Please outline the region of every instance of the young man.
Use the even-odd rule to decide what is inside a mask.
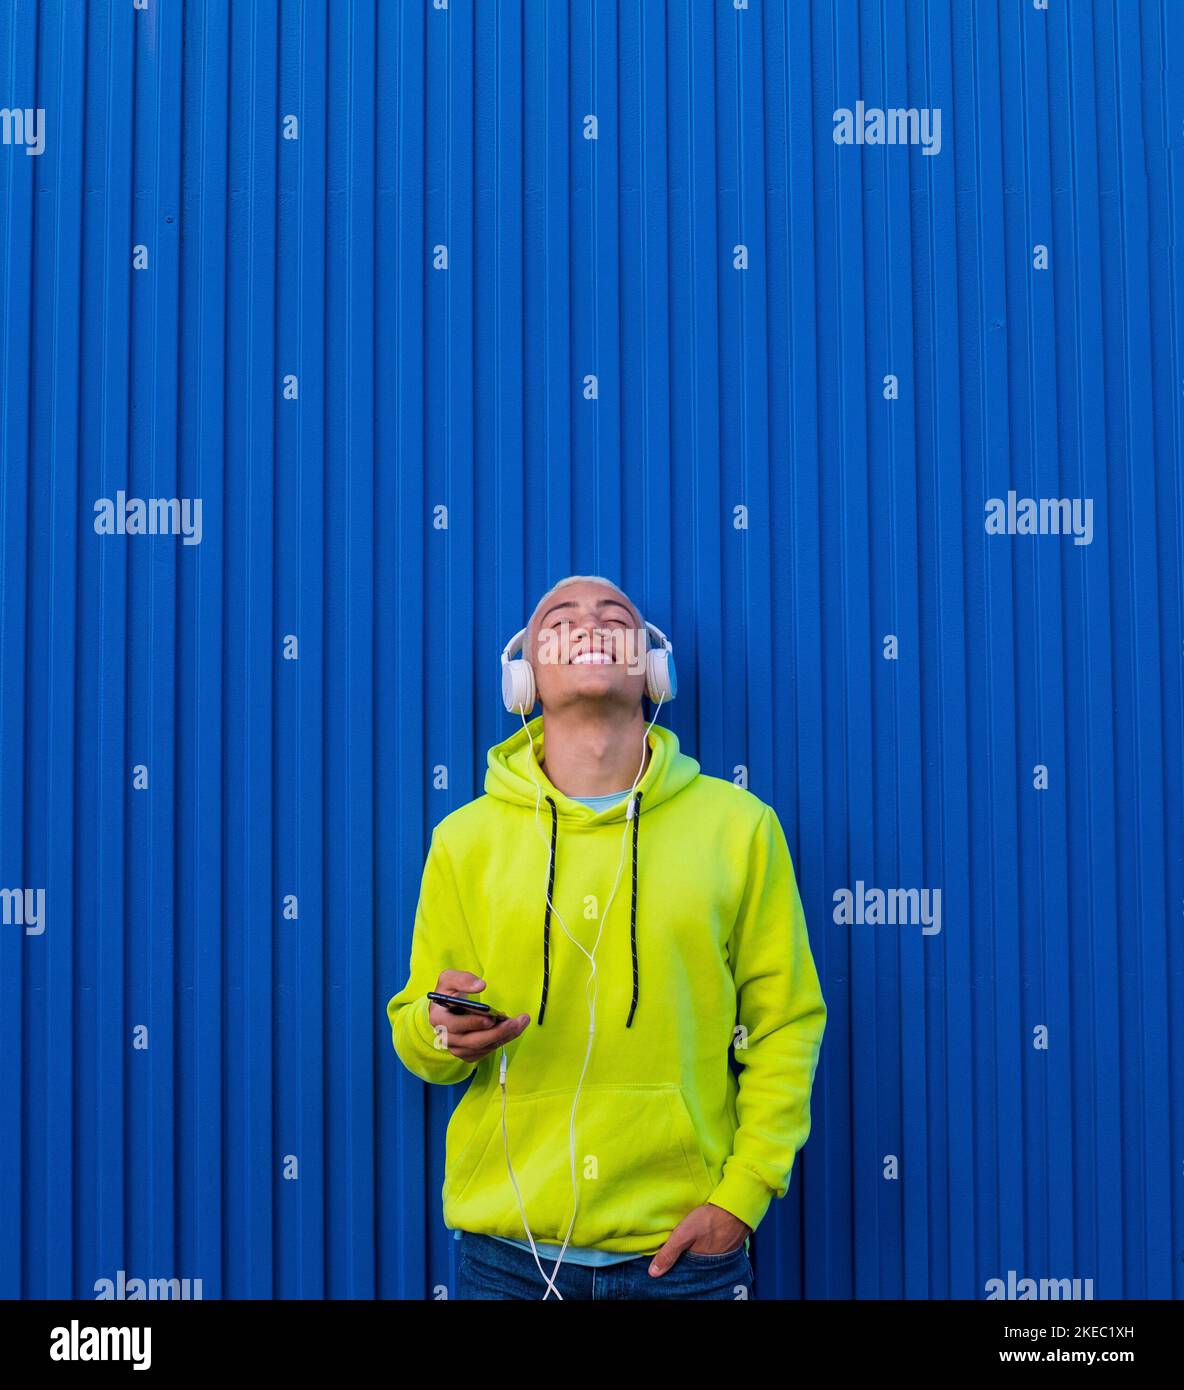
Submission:
[[[785,835],[772,808],[732,782],[704,775],[670,730],[644,719],[643,695],[661,705],[675,693],[670,647],[649,651],[650,628],[622,590],[598,576],[571,576],[544,594],[524,632],[523,663],[504,668],[504,695],[524,727],[489,751],[484,794],[444,818],[433,832],[415,921],[408,983],[387,1005],[394,1047],[406,1067],[429,1083],[471,1081],[447,1128],[443,1215],[460,1242],[460,1298],[744,1298],[753,1290],[747,1238],[788,1185],[794,1158],[810,1132],[810,1098],[826,1016]],[[454,1012],[426,998],[428,991],[487,1001],[505,1020]],[[544,713],[527,724],[536,693]]]

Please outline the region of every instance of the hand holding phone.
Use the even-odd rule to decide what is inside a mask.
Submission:
[[[463,995],[478,993],[486,988],[485,980],[467,971],[446,970],[440,973],[436,991],[428,991],[430,1023],[442,1036],[449,1052],[463,1061],[476,1062],[520,1035],[531,1020],[529,1015],[508,1016],[482,1001],[466,999]]]
[[[495,1023],[505,1022],[507,1015],[495,1009],[488,1003],[438,991],[429,991],[427,997],[441,1005],[449,1012],[459,1014],[471,1014],[486,1018]]]

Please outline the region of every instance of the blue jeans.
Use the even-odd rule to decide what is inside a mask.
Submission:
[[[575,1265],[563,1260],[554,1284],[564,1300],[650,1300],[753,1299],[754,1275],[744,1244],[724,1254],[698,1254],[686,1250],[666,1273],[657,1277],[647,1274],[652,1254],[605,1266]],[[531,1253],[490,1237],[465,1231],[459,1241],[457,1298],[465,1300],[541,1300],[548,1287]],[[548,1278],[554,1270],[554,1260],[539,1257]],[[558,1302],[553,1291],[546,1301]]]

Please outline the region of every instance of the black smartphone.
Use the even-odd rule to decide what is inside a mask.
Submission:
[[[496,1023],[505,1022],[508,1016],[495,1009],[487,1003],[468,999],[461,996],[454,996],[436,991],[428,991],[427,998],[442,1005],[450,1012],[460,1014],[473,1014],[486,1016]]]

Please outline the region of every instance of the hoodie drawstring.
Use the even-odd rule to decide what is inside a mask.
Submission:
[[[639,979],[636,934],[636,916],[638,845],[641,793],[634,793],[634,805],[632,851],[632,883],[630,929],[633,980],[632,1001],[626,1026],[631,1026],[638,999],[639,987]]]
[[[554,799],[548,794],[546,798],[550,806],[552,819],[551,840],[549,860],[549,877],[546,895],[543,944],[543,987],[538,1022],[540,1026],[543,1022],[549,985],[549,944],[551,909],[553,895],[557,840],[557,809]]]
[[[626,1026],[631,1027],[639,996],[639,974],[637,950],[636,919],[639,826],[642,794],[635,791],[632,844],[632,882],[630,920],[630,935],[633,989],[632,1000]],[[557,841],[557,807],[553,798],[549,794],[545,797],[551,808],[552,825],[549,870],[544,919],[543,948],[543,982],[538,1024],[543,1023],[549,986],[549,951],[551,906],[553,897]]]

